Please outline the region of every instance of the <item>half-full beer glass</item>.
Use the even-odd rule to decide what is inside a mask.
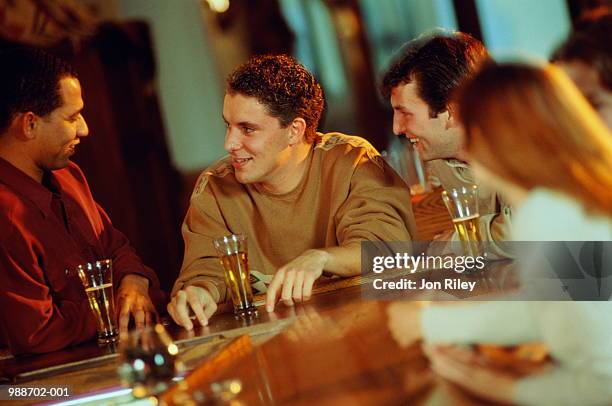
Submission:
[[[233,234],[213,240],[213,244],[219,256],[220,261],[223,266],[226,286],[230,293],[233,304],[235,314],[242,315],[254,313],[256,309],[254,305],[252,290],[250,280],[250,274],[248,265],[247,238],[241,234]]]
[[[478,189],[477,185],[471,185],[458,188],[452,188],[442,192],[442,198],[450,214],[455,229],[457,233],[462,246],[463,254],[467,256],[479,256],[483,255],[483,246],[480,232],[479,221],[478,196]]]
[[[112,263],[111,259],[107,259],[94,262],[82,264],[77,266],[77,272],[82,283],[88,298],[90,307],[96,319],[98,330],[98,344],[107,344],[118,340],[118,333],[113,292]]]

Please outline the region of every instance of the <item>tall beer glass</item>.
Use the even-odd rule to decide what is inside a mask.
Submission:
[[[254,305],[252,290],[250,280],[250,274],[248,264],[247,237],[241,234],[233,234],[213,240],[213,244],[219,256],[220,261],[223,267],[226,285],[232,300],[235,314],[242,315],[253,313],[256,309]]]
[[[457,233],[462,246],[463,254],[467,256],[478,256],[483,255],[483,247],[479,224],[478,193],[478,188],[476,184],[459,188],[452,188],[442,192],[442,198],[450,214],[455,230]]]
[[[98,344],[107,344],[118,340],[118,331],[116,321],[116,316],[113,292],[112,262],[109,258],[91,263],[82,264],[77,266],[77,272],[82,283],[88,298],[90,307],[96,319],[98,330]]]

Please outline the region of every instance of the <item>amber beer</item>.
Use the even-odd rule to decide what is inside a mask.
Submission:
[[[220,261],[223,267],[226,285],[232,300],[235,314],[242,316],[257,312],[254,304],[248,263],[247,242],[246,236],[239,234],[234,234],[222,237],[213,240],[213,244],[219,256]]]
[[[235,254],[222,256],[220,259],[224,269],[226,285],[230,291],[233,304],[235,311],[241,311],[253,308],[253,296],[250,281],[250,277],[248,265],[248,256],[246,252],[239,252]]]
[[[88,288],[85,289],[89,302],[91,308],[96,318],[98,326],[98,340],[102,342],[106,342],[113,339],[118,333],[115,324],[115,310],[113,292],[113,287],[112,283],[107,283],[100,286]]]
[[[483,255],[484,248],[479,227],[478,190],[477,185],[468,185],[457,188],[453,188],[447,189],[442,192],[442,198],[449,212],[455,229],[461,244],[461,255],[470,256],[474,257]]]
[[[110,259],[102,260],[78,265],[76,269],[78,275],[81,281],[88,299],[89,305],[96,320],[98,343],[103,344],[112,343],[118,339],[118,330],[116,326],[116,317],[113,292],[112,263]]]
[[[458,218],[452,219],[453,224],[460,240],[464,255],[476,257],[482,254],[482,245],[479,224],[479,215],[477,214],[472,216],[464,218]]]

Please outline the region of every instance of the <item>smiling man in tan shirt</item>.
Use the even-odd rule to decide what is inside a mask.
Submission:
[[[191,308],[201,326],[205,325],[216,309],[216,304],[227,299],[222,269],[212,243],[213,238],[240,232],[248,237],[250,269],[264,275],[270,275],[271,282],[267,290],[267,310],[272,312],[279,297],[288,305],[310,299],[313,284],[324,272],[343,277],[360,274],[360,242],[365,240],[384,241],[409,241],[416,230],[407,187],[370,144],[362,138],[335,133],[323,134],[316,132],[324,102],[321,88],[312,75],[289,56],[255,56],[229,76],[222,115],[227,125],[225,148],[229,155],[205,170],[197,182],[183,226],[185,253],[182,269],[174,288],[168,310],[176,322],[189,330],[194,326],[188,315]]]
[[[467,187],[478,182],[471,167],[462,155],[462,143],[463,131],[454,110],[453,92],[489,58],[487,51],[482,43],[468,34],[451,31],[436,30],[406,43],[384,75],[382,83],[383,94],[388,98],[393,109],[393,132],[400,137],[405,137],[416,143],[431,174],[444,189]],[[513,257],[510,248],[505,242],[510,237],[511,219],[511,207],[500,193],[479,184],[478,202],[480,214],[479,223],[483,238],[489,242],[487,250],[498,257]],[[442,236],[442,240],[458,238],[455,234]]]

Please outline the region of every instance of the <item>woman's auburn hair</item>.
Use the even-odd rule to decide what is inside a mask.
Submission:
[[[560,69],[550,64],[540,66],[517,63],[497,64],[490,61],[459,89],[457,100],[459,118],[465,128],[467,152],[475,159],[501,177],[528,190],[537,187],[544,187],[562,192],[579,201],[590,211],[612,216],[612,134],[573,83]]]

